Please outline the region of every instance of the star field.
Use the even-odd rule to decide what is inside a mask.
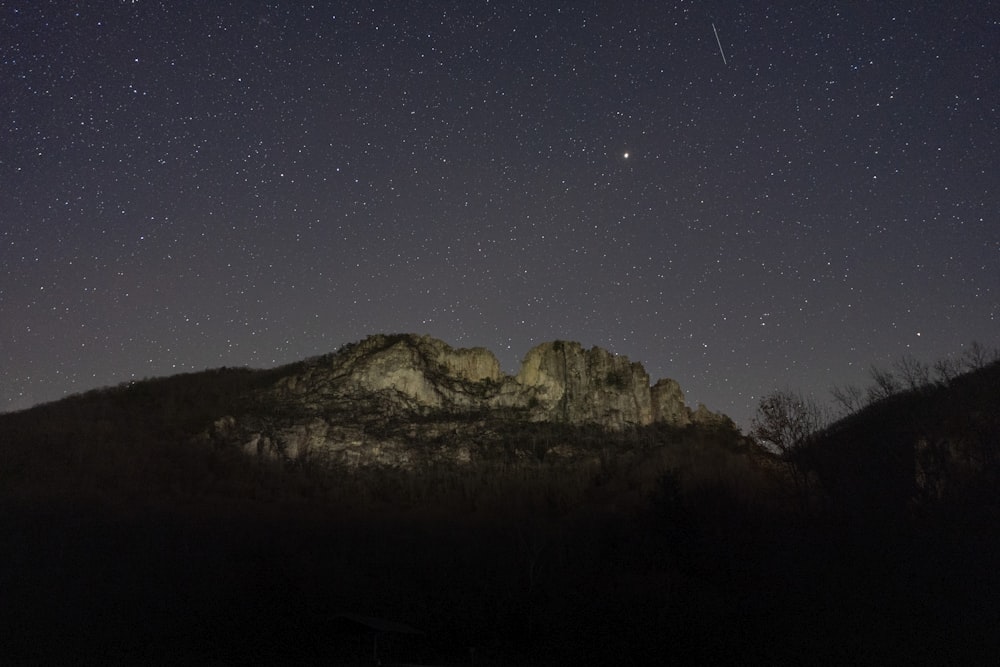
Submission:
[[[770,5],[712,2],[237,2],[135,2],[11,2],[0,8],[0,408],[12,410],[121,381],[221,366],[270,366],[324,353],[375,332],[426,332],[457,346],[487,346],[512,373],[530,347],[545,340],[568,339],[626,354],[656,377],[675,377],[689,397],[746,423],[761,393],[788,386],[825,399],[832,384],[865,383],[867,368],[908,354],[929,361],[957,353],[972,340],[997,345],[1000,319],[1000,19],[987,2]]]

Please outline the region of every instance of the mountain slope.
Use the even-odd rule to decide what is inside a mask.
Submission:
[[[858,516],[907,517],[912,511],[943,503],[961,503],[979,515],[1000,518],[1000,406],[1000,362],[995,362],[944,382],[931,383],[889,396],[825,428],[799,455],[803,465],[814,470],[833,507]]]
[[[376,335],[328,355],[265,371],[226,368],[127,384],[0,416],[0,489],[31,489],[33,493],[125,493],[140,497],[154,492],[176,496],[214,494],[232,496],[315,493],[298,487],[330,487],[327,473],[365,468],[431,471],[442,466],[481,469],[564,464],[592,468],[654,454],[674,461],[686,441],[715,438],[742,452],[747,446],[730,420],[705,409],[689,410],[675,381],[661,381],[652,387],[641,365],[598,349],[584,350],[578,343],[543,343],[529,352],[519,375],[504,376],[495,357],[485,349],[457,350],[433,338],[410,335]]]

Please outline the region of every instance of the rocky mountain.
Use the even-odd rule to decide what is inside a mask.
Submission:
[[[423,632],[406,664],[487,664],[808,663],[820,654],[839,664],[856,661],[861,646],[874,664],[925,661],[987,665],[998,654],[1000,526],[1000,361],[880,399],[813,435],[791,459],[776,458],[705,407],[689,409],[675,380],[651,381],[642,367],[623,357],[557,340],[530,350],[517,374],[506,375],[489,351],[455,349],[436,339],[410,335],[377,335],[325,356],[266,370],[224,368],[140,381],[92,391],[0,417],[0,598],[1,654],[12,664],[128,664],[158,661],[182,664],[362,664],[372,643],[336,630],[345,615],[402,622]],[[378,638],[385,655],[404,646]]]
[[[512,424],[551,423],[588,426],[616,432],[657,423],[680,427],[690,425],[735,427],[729,418],[701,406],[690,410],[676,380],[664,379],[651,386],[649,376],[641,365],[597,347],[587,350],[575,342],[556,341],[540,344],[528,352],[517,375],[504,374],[495,355],[484,348],[456,349],[430,336],[379,334],[345,347],[333,354],[305,361],[254,396],[257,409],[219,417],[201,437],[207,441],[236,445],[252,455],[289,461],[308,460],[351,466],[383,465],[406,467],[429,461],[468,463],[501,442],[505,426]],[[534,455],[576,456],[569,443],[552,442]]]

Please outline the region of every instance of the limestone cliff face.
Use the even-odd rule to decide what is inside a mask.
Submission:
[[[734,422],[726,415],[710,411],[704,404],[699,403],[697,409],[693,410],[688,409],[690,423],[700,426],[709,427],[731,427],[735,428]]]
[[[652,417],[653,422],[663,422],[685,427],[691,422],[690,410],[686,407],[684,395],[678,382],[672,379],[660,379],[651,389]]]
[[[610,428],[618,429],[631,425],[646,425],[652,422],[651,394],[648,375],[640,364],[630,362],[626,357],[615,355],[596,347],[585,351],[579,343],[558,341],[539,345],[529,351],[516,378],[524,394],[535,401],[543,419],[575,423],[595,423]]]
[[[472,407],[481,399],[481,391],[469,391],[472,386],[501,381],[503,376],[498,360],[491,352],[483,348],[453,349],[442,341],[426,336],[389,336],[380,335],[371,337],[348,349],[345,354],[335,356],[331,367],[336,375],[345,377],[345,386],[357,392],[395,392],[416,406],[425,408]]]
[[[285,378],[278,383],[274,394],[286,400],[298,400],[303,407],[320,410],[342,405],[346,400],[362,410],[370,410],[375,403],[379,412],[426,412],[435,410],[479,407],[485,387],[502,381],[504,377],[497,358],[485,348],[455,349],[441,341],[427,336],[379,334],[348,346],[332,356],[324,357],[311,364],[303,371]]]
[[[661,380],[651,387],[649,376],[641,365],[596,347],[586,350],[578,343],[559,341],[541,344],[529,351],[516,377],[503,374],[496,356],[484,348],[456,349],[437,339],[414,335],[375,335],[335,353],[293,366],[289,374],[259,396],[262,412],[218,420],[205,436],[216,441],[237,442],[248,454],[290,460],[320,459],[335,464],[408,466],[434,460],[467,463],[476,457],[476,442],[489,444],[491,430],[499,424],[548,422],[591,425],[615,431],[660,422],[677,426],[731,424],[727,417],[709,412],[703,405],[693,412],[685,405],[683,393],[675,380]],[[573,448],[556,443],[552,451],[568,452]]]

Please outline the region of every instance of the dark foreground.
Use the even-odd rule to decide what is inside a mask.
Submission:
[[[6,502],[0,522],[2,625],[0,648],[7,664],[364,664],[376,649],[382,658],[428,664],[643,664],[667,660],[719,664],[886,664],[942,662],[956,664],[987,662],[1000,651],[1000,544],[990,528],[952,524],[924,531],[888,526],[839,525],[820,518],[771,517],[719,499],[702,498],[703,508],[685,513],[665,505],[626,515],[605,511],[458,518],[418,513],[347,518],[317,515],[306,507],[197,506],[128,511],[80,504],[40,506]],[[407,624],[423,634],[384,632],[378,638],[343,622],[343,613]]]
[[[789,664],[996,664],[1000,643],[1000,361],[963,375],[887,397],[832,425],[784,459],[768,456],[734,429],[652,428],[614,434],[572,425],[504,424],[504,446],[476,466],[354,471],[250,458],[237,450],[207,446],[195,436],[217,414],[235,414],[229,384],[244,385],[249,372],[216,372],[96,393],[0,418],[0,664],[368,664],[372,662],[451,665]],[[570,463],[549,456],[550,445],[571,446],[579,455]]]

